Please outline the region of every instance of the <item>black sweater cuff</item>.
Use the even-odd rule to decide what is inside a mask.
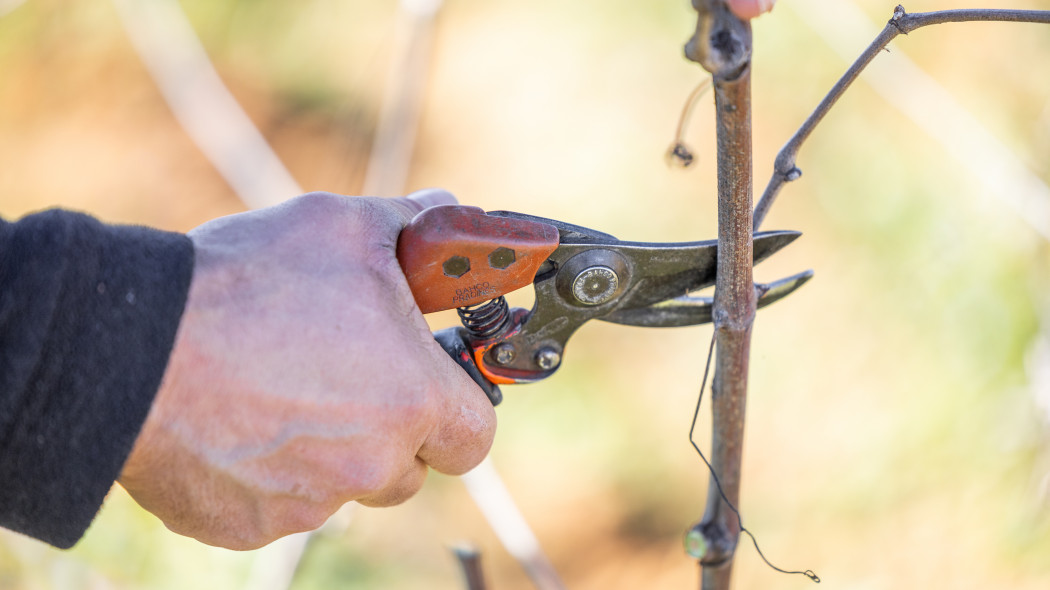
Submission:
[[[184,235],[131,226],[107,226],[87,216],[63,211],[48,211],[11,223],[0,221],[0,525],[64,548],[71,547],[84,533],[121,470],[146,417],[165,370],[192,277],[193,243]]]

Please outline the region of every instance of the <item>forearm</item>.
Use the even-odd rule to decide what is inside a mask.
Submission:
[[[87,216],[61,211],[50,211],[0,225],[0,525],[65,548],[73,545],[87,528],[129,453],[159,385],[174,339],[192,273],[193,246],[185,236],[129,226],[106,226]]]

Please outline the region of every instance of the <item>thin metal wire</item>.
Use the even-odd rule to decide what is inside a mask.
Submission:
[[[700,390],[689,434],[689,441],[707,467],[714,482],[721,498],[736,516],[741,533],[745,534],[750,538],[757,553],[767,566],[780,573],[792,575],[796,574],[805,576],[816,583],[820,583],[821,579],[816,573],[809,569],[802,571],[797,570],[793,571],[783,569],[771,563],[761,550],[755,537],[743,524],[741,513],[726,495],[716,472],[694,439],[694,434],[707,381],[712,358],[714,353],[716,332],[713,331],[704,371]]]

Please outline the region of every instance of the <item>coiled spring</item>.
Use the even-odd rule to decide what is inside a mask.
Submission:
[[[504,297],[502,296],[484,303],[473,306],[456,308],[460,318],[465,328],[478,338],[486,338],[494,335],[504,328],[509,320],[509,306]]]

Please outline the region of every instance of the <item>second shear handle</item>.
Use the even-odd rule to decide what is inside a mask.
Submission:
[[[434,332],[434,338],[457,364],[481,387],[494,406],[498,405],[503,399],[502,393],[499,387],[491,382],[482,374],[474,360],[473,356],[474,352],[469,345],[467,339],[469,333],[463,328],[448,328]]]

